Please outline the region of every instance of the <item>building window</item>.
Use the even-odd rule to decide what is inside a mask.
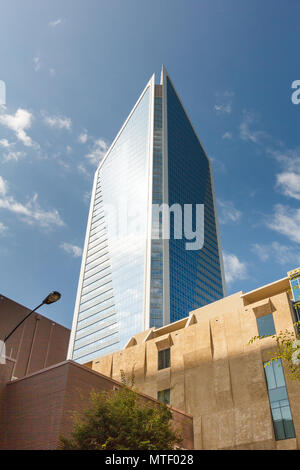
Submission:
[[[292,302],[293,311],[294,315],[294,318],[295,322],[299,322],[300,320],[300,302]]]
[[[295,302],[291,302],[293,310],[294,318],[294,320],[296,323],[300,322],[300,303],[299,301]],[[300,323],[295,327],[297,335],[298,334],[300,334]]]
[[[170,348],[159,351],[158,352],[158,370],[164,369],[170,367]]]
[[[273,316],[274,315],[270,314],[269,315],[263,316],[256,319],[257,320],[257,324],[259,336],[269,335],[273,335],[276,334],[275,326],[274,323]]]
[[[157,399],[161,402],[166,404],[170,404],[170,389],[164,389],[166,390],[158,391],[157,395]]]
[[[289,402],[281,360],[276,360],[278,361],[265,366],[265,371],[272,416],[275,435],[276,440],[295,438],[295,431],[292,418]]]

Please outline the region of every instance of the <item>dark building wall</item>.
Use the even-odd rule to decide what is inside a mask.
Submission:
[[[10,378],[19,378],[62,361],[66,360],[70,330],[35,312],[18,328],[8,340],[6,344],[6,365],[10,370]],[[2,340],[31,310],[0,294],[0,340]],[[3,376],[3,365],[0,365],[0,376],[2,371]]]
[[[0,442],[0,449],[56,449],[60,434],[69,435],[73,426],[73,416],[75,412],[86,408],[89,402],[90,391],[110,390],[122,384],[112,379],[71,361],[66,361],[62,363],[18,380],[13,381],[7,384],[5,390],[5,411],[2,419],[3,437]],[[193,448],[193,420],[191,416],[176,410],[172,410],[174,425],[181,424],[184,437],[183,446],[188,449]],[[155,399],[142,395],[144,399],[159,404]]]
[[[3,429],[1,425],[3,410],[6,406],[5,397],[5,389],[6,383],[15,378],[20,378],[44,368],[61,362],[66,359],[70,333],[70,330],[35,312],[13,333],[6,343],[5,353],[5,364],[0,363],[0,441],[3,442]],[[0,340],[3,340],[13,329],[31,310],[0,294]],[[2,352],[2,343],[0,343],[1,353]]]

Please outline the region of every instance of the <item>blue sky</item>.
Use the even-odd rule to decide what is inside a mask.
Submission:
[[[226,0],[55,0],[42,2],[38,0],[2,0],[0,20],[0,80],[5,81],[7,90],[6,105],[0,112],[0,292],[32,309],[53,288],[62,292],[62,298],[58,304],[40,309],[41,313],[66,326],[71,327],[93,176],[96,165],[115,136],[151,75],[156,72],[158,81],[162,62],[166,67],[208,154],[212,158],[227,279],[227,292],[247,291],[285,276],[286,271],[300,266],[300,133],[300,106],[292,103],[292,82],[300,78],[299,60],[300,6],[298,0]]]

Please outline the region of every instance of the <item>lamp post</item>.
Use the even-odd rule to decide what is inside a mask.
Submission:
[[[0,358],[1,359],[4,346],[6,342],[10,337],[23,322],[33,313],[44,304],[49,304],[53,303],[57,301],[61,298],[61,294],[56,291],[52,291],[54,292],[49,293],[45,299],[34,309],[27,314],[13,329],[3,340],[1,349]]]

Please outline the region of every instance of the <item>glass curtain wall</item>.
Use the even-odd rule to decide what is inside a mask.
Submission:
[[[131,336],[143,330],[146,237],[147,233],[147,205],[148,169],[150,126],[150,87],[148,87],[114,143],[99,170],[88,242],[88,247],[85,264],[73,354],[73,359],[83,363],[122,348]]]
[[[163,250],[162,229],[162,220],[157,221],[158,226],[154,226],[154,222],[152,222],[152,234],[159,236],[159,240],[155,235],[151,241],[151,274],[150,297],[150,327],[159,327],[163,326]],[[155,85],[154,112],[153,163],[153,176],[152,203],[158,205],[163,204],[163,158],[162,113],[162,85]]]
[[[223,297],[223,288],[215,218],[209,162],[171,82],[167,76],[167,117],[168,139],[168,183],[169,206],[179,203],[182,207],[186,204],[204,204],[204,247],[199,250],[185,250],[186,239],[177,240],[171,237],[169,244],[170,296],[170,321],[174,322],[188,315],[191,310],[198,308]],[[172,217],[171,222],[171,236],[174,228]],[[193,217],[193,226],[195,230],[195,211]]]

